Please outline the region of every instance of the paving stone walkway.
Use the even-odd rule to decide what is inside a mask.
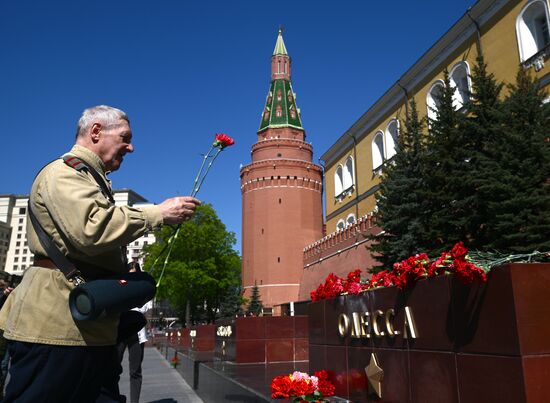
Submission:
[[[192,388],[188,385],[178,372],[172,368],[156,348],[151,347],[145,349],[142,367],[143,379],[141,394],[139,403],[203,403]],[[126,351],[123,362],[123,374],[121,375],[120,386],[121,393],[126,395],[129,403],[129,389],[128,360],[128,351]]]

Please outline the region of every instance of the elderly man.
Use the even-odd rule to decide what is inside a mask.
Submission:
[[[147,232],[158,228],[163,224],[177,224],[191,217],[200,202],[192,197],[174,197],[154,206],[139,208],[114,205],[107,173],[119,169],[126,154],[134,151],[129,119],[123,111],[107,106],[97,106],[85,110],[78,123],[76,143],[69,153],[49,164],[40,171],[33,184],[30,196],[30,206],[38,221],[58,249],[79,269],[85,280],[104,278],[127,272],[124,246]],[[112,364],[118,362],[116,347],[118,315],[108,315],[92,321],[76,322],[72,319],[68,302],[69,293],[75,286],[56,266],[41,244],[29,219],[27,231],[29,247],[35,254],[35,265],[28,269],[21,283],[10,295],[0,313],[0,326],[9,342],[8,350],[11,357],[10,381],[7,388],[4,402],[74,402],[117,401],[118,397],[99,396],[102,385],[110,383],[119,368]]]

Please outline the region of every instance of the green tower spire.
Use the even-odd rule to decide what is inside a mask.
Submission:
[[[272,58],[272,70],[270,87],[266,99],[266,103],[263,112],[258,132],[271,128],[290,127],[303,130],[299,108],[296,103],[296,95],[293,91],[291,81],[291,60],[287,52],[282,35],[282,28],[280,28]]]

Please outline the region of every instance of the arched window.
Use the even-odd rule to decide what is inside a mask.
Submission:
[[[344,229],[346,225],[344,220],[342,219],[341,219],[337,222],[336,227],[336,231],[339,231]]]
[[[349,156],[346,161],[343,170],[343,190],[347,190],[351,188],[352,187],[354,183],[353,166],[353,160],[351,156]]]
[[[455,65],[451,71],[450,76],[450,81],[451,85],[454,89],[453,100],[453,105],[456,110],[461,109],[465,103],[469,100],[470,89],[469,68],[466,62],[460,62]]]
[[[349,214],[346,219],[346,226],[352,225],[356,223],[356,218],[354,214]]]
[[[341,165],[339,165],[336,170],[334,175],[335,191],[335,195],[336,197],[340,195],[343,191],[344,190],[343,185],[343,179],[342,177],[343,173],[343,169]]]
[[[384,149],[384,141],[382,132],[377,132],[372,142],[372,149],[373,169],[375,170],[381,167],[383,163],[385,154]]]
[[[389,159],[393,157],[396,154],[398,142],[398,121],[394,118],[388,125],[385,133],[386,147],[386,158]]]
[[[516,21],[516,28],[520,57],[520,61],[523,62],[536,54],[550,43],[548,6],[546,0],[535,0],[528,3],[520,13]]]
[[[429,121],[437,119],[437,112],[440,106],[439,98],[441,97],[443,88],[443,81],[438,81],[433,84],[428,93],[427,98],[427,114]]]

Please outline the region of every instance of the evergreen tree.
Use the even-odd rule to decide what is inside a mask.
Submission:
[[[242,314],[242,309],[243,299],[241,296],[241,286],[234,286],[227,289],[225,294],[222,299],[220,306],[220,318],[229,317],[233,317],[236,315]]]
[[[492,176],[486,176],[491,180],[483,184],[488,194],[488,208],[492,213],[487,226],[488,238],[486,248],[508,253],[527,253],[537,250],[542,251],[550,249],[550,105],[543,103],[546,95],[536,82],[521,66],[514,85],[509,85],[510,92],[504,103],[505,116],[500,137],[488,145],[491,155],[498,165]]]
[[[503,141],[502,134],[504,116],[503,105],[500,96],[504,84],[497,81],[492,73],[488,72],[486,63],[480,55],[473,70],[471,78],[473,91],[466,105],[466,117],[463,121],[460,130],[465,141],[467,141],[468,161],[464,184],[462,205],[465,216],[461,223],[465,232],[461,239],[470,247],[476,249],[483,249],[489,240],[488,223],[493,220],[494,212],[489,202],[499,192],[495,185],[501,176],[500,167],[502,162],[496,152],[495,145]]]
[[[431,217],[427,225],[430,238],[428,250],[439,251],[449,248],[459,240],[464,240],[467,234],[466,225],[469,219],[471,200],[473,192],[471,186],[471,162],[474,146],[459,129],[464,117],[462,113],[456,110],[453,101],[454,89],[450,82],[448,73],[445,69],[443,85],[439,93],[435,96],[437,107],[435,111],[435,119],[429,119],[429,131],[425,169],[423,173],[425,180],[425,187],[421,190],[427,204],[426,211]]]
[[[427,216],[425,212],[425,201],[420,190],[425,187],[423,176],[424,169],[425,149],[423,129],[425,123],[419,119],[416,103],[413,98],[410,103],[410,109],[405,122],[405,129],[399,134],[397,151],[393,159],[385,165],[377,199],[378,210],[376,215],[377,225],[383,229],[383,235],[371,237],[374,242],[370,248],[377,260],[381,263],[381,267],[373,268],[373,272],[383,268],[391,268],[393,263],[423,250],[427,245]]]
[[[255,283],[252,289],[250,301],[246,313],[248,314],[252,314],[256,316],[260,315],[263,309],[263,305],[261,301],[260,296],[259,288],[255,281]]]

